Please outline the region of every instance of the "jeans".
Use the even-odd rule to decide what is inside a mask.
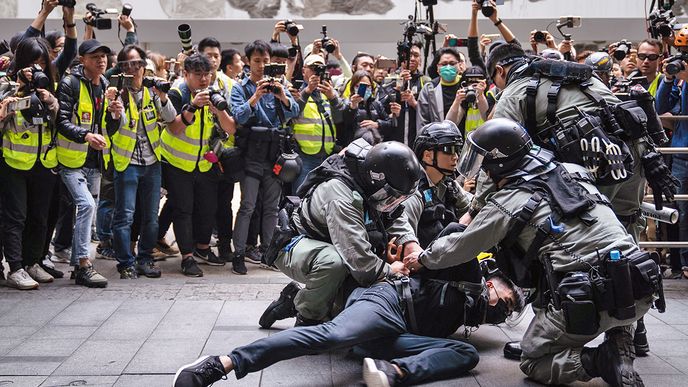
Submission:
[[[70,264],[76,267],[79,263],[79,259],[89,259],[89,249],[91,238],[91,224],[96,208],[96,204],[91,191],[94,187],[100,187],[101,172],[97,169],[91,168],[85,168],[74,169],[63,167],[59,169],[60,175],[66,187],[69,192],[76,207],[76,217],[74,227],[72,243],[72,251]]]
[[[140,197],[140,209],[141,213],[140,236],[138,247],[138,259],[142,262],[153,262],[151,253],[156,244],[158,232],[158,212],[160,199],[161,169],[160,162],[148,166],[130,165],[122,172],[114,171],[115,206],[112,226],[114,247],[118,264],[120,270],[134,265],[135,259],[130,248],[132,227],[134,220],[134,213],[136,209],[137,197]]]
[[[49,207],[52,201],[52,195],[57,179],[50,169],[45,168],[38,160],[33,168],[26,171],[14,169],[0,160],[0,171],[4,188],[2,196],[3,205],[2,212],[2,220],[4,231],[2,236],[5,248],[5,256],[12,272],[26,266],[31,266],[39,262],[43,256],[43,249],[47,226]]]
[[[174,208],[173,228],[181,254],[184,256],[192,254],[196,244],[208,244],[210,240],[214,223],[217,203],[218,174],[215,168],[205,172],[200,172],[196,170],[192,172],[187,172],[167,164],[163,164],[163,174],[167,185],[169,202]]]
[[[234,229],[234,243],[235,249],[238,254],[244,254],[246,249],[246,245],[251,217],[255,209],[259,191],[262,196],[262,205],[261,244],[265,246],[269,245],[277,223],[277,215],[280,197],[282,190],[281,183],[272,172],[272,164],[247,160],[245,169],[246,173],[240,184],[242,194],[241,201]]]
[[[680,182],[679,194],[688,194],[688,159],[679,158],[674,155],[672,162],[672,173]],[[679,214],[679,241],[688,241],[688,201],[676,201]],[[688,248],[680,248],[681,266],[688,267]]]
[[[108,242],[112,240],[113,234],[112,227],[115,199],[114,185],[112,171],[107,171],[102,174],[99,199],[97,201],[98,205],[96,219],[96,231],[99,241],[104,242]],[[111,166],[110,168],[114,170]]]
[[[391,284],[379,283],[367,288],[358,288],[352,293],[343,312],[331,321],[315,326],[294,328],[279,332],[232,351],[230,355],[236,376],[239,380],[251,372],[256,372],[282,360],[356,346],[353,351],[359,355],[387,360],[399,366],[408,375],[401,381],[405,384],[415,384],[423,382],[460,376],[476,366],[479,358],[476,350],[472,345],[454,340],[423,337],[407,333],[399,298]]]
[[[315,155],[307,155],[299,152],[302,162],[302,168],[301,172],[297,178],[293,183],[293,193],[295,194],[300,186],[306,178],[309,172],[320,165],[328,156],[319,154]]]

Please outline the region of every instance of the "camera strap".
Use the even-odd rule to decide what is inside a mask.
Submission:
[[[318,108],[319,113],[323,116],[327,125],[328,125],[332,142],[336,142],[334,126],[331,119],[331,116],[328,111],[324,107],[321,94],[316,95],[312,93],[311,97],[316,104]],[[325,135],[323,130],[322,142],[324,147],[324,137]]]

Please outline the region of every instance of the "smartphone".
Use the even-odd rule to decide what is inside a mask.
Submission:
[[[499,38],[502,36],[499,34],[484,34],[483,36],[492,40],[494,40]]]
[[[468,39],[450,38],[448,43],[450,47],[467,47],[468,45]]]
[[[397,69],[397,64],[396,60],[392,59],[382,58],[377,60],[376,64],[376,68],[381,69],[389,69],[393,71]]]
[[[364,97],[366,93],[368,86],[369,85],[363,84],[359,84],[356,94],[362,97]]]
[[[302,87],[304,83],[304,81],[302,80],[294,80],[293,85],[295,89],[300,90]]]
[[[8,104],[7,111],[10,112],[14,112],[23,110],[29,108],[31,104],[31,98],[30,96],[28,97],[20,98]]]
[[[558,20],[558,24],[563,25],[569,28],[577,28],[581,26],[581,24],[582,20],[580,16],[561,16]]]

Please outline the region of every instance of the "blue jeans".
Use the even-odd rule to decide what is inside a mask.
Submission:
[[[408,333],[396,290],[389,283],[379,283],[367,288],[359,288],[350,296],[345,310],[331,321],[315,326],[294,328],[279,332],[245,346],[237,348],[229,355],[234,365],[235,376],[239,379],[251,372],[256,372],[282,360],[355,346],[353,351],[359,355],[387,360],[399,366],[408,375],[401,381],[405,384],[416,384],[433,380],[458,377],[476,366],[479,358],[476,350],[472,345],[455,340],[425,337]]]
[[[159,162],[148,166],[130,165],[122,172],[114,172],[115,205],[112,225],[113,233],[113,243],[118,263],[118,269],[123,269],[134,265],[135,259],[130,250],[131,236],[131,227],[133,223],[136,208],[137,194],[140,199],[141,208],[139,208],[141,216],[140,236],[138,246],[138,259],[142,262],[152,262],[151,252],[157,240],[158,228],[158,213],[160,198],[161,176],[161,166]]]
[[[67,189],[71,195],[73,201],[76,208],[76,218],[74,224],[74,229],[72,243],[72,251],[70,264],[76,267],[79,263],[79,259],[88,259],[91,236],[91,226],[96,207],[95,201],[91,192],[94,187],[99,187],[101,176],[99,169],[91,168],[86,168],[74,169],[63,167],[59,169],[60,175]]]
[[[304,181],[308,173],[312,170],[320,165],[328,156],[324,155],[308,155],[301,153],[299,153],[303,163],[301,172],[297,178],[292,185],[294,194],[299,187]]]
[[[679,194],[688,194],[688,159],[679,158],[674,156],[672,160],[672,173],[680,182]],[[679,241],[688,241],[688,201],[677,201],[677,208],[679,212],[679,220],[678,224],[679,228]],[[684,267],[688,267],[688,249],[680,248],[681,264]]]

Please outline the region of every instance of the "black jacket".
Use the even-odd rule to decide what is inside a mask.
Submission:
[[[358,109],[351,109],[347,102],[347,108],[343,111],[344,127],[345,131],[338,133],[338,138],[342,146],[346,146],[355,139],[356,135],[360,128],[360,123],[365,120],[369,120],[376,121],[379,126],[377,130],[380,134],[384,132],[389,131],[393,120],[389,118],[389,114],[385,110],[382,104],[379,101],[371,99],[360,103]]]
[[[91,83],[84,75],[83,71],[83,67],[80,65],[73,68],[70,75],[68,75],[61,80],[58,86],[57,93],[57,97],[59,101],[59,109],[57,117],[57,128],[60,134],[72,141],[79,143],[84,143],[86,134],[96,129],[96,125],[100,124],[100,117],[93,117],[93,124],[90,131],[83,128],[72,122],[73,115],[75,114],[80,95],[80,81],[84,80],[91,95],[91,99],[95,105],[95,100],[100,100],[102,105],[100,110],[104,112],[104,92],[109,85],[105,77],[101,75],[101,82],[103,93],[97,96],[93,95]]]

